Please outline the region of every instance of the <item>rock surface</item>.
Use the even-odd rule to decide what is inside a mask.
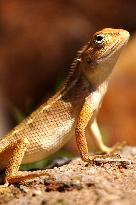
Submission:
[[[119,154],[114,156],[110,158],[100,158],[92,164],[85,163],[79,158],[73,160],[69,163],[60,167],[55,167],[52,169],[48,169],[47,172],[53,177],[41,177],[31,181],[16,185],[10,185],[9,187],[0,189],[0,204],[14,205],[12,204],[21,205],[72,205],[70,204],[78,205],[82,204],[89,205],[126,205],[135,204],[136,198],[136,147],[130,147],[126,146]]]

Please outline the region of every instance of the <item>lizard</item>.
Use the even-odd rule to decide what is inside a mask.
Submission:
[[[103,98],[107,90],[110,77],[114,66],[122,49],[129,39],[129,32],[125,30],[121,29],[105,28],[92,35],[89,41],[78,53],[72,65],[69,69],[68,75],[55,95],[51,97],[45,102],[41,106],[5,135],[0,138],[0,169],[5,171],[4,182],[3,186],[5,187],[13,183],[17,183],[43,175],[47,174],[46,170],[28,171],[19,171],[20,165],[34,162],[46,158],[58,150],[75,134],[78,150],[83,161],[90,162],[94,161],[94,156],[89,155],[85,132],[86,127],[89,126],[101,151],[105,153],[112,153],[119,149],[118,144],[112,147],[109,147],[105,145],[98,127],[96,118]]]

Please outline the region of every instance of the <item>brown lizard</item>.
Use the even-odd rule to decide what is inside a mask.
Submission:
[[[5,170],[5,186],[11,183],[15,183],[43,175],[48,173],[44,170],[39,170],[32,172],[19,171],[20,165],[34,162],[45,158],[58,150],[68,141],[71,136],[75,134],[78,148],[82,159],[85,161],[90,162],[94,159],[89,154],[85,134],[85,127],[89,124],[90,128],[99,147],[103,152],[108,153],[115,151],[118,147],[117,145],[112,148],[107,147],[103,142],[101,135],[96,122],[96,115],[100,106],[103,97],[106,92],[110,75],[120,53],[120,52],[129,39],[129,34],[127,31],[120,29],[116,29],[106,28],[94,34],[89,41],[78,54],[78,55],[69,71],[68,77],[65,80],[59,91],[51,98],[13,129],[6,135],[1,138],[0,143],[0,168]]]

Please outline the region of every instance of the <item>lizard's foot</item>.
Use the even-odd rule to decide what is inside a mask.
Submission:
[[[50,177],[50,174],[45,171],[47,170],[39,170],[35,171],[19,171],[15,174],[17,175],[11,175],[6,177],[5,180],[6,178],[6,183],[3,185],[1,186],[5,186],[7,185],[8,187],[8,184],[15,183],[23,182],[29,180],[33,180],[33,179],[41,176],[45,176]]]
[[[116,144],[112,147],[111,148],[106,146],[106,145],[103,144],[101,147],[101,151],[109,155],[111,155],[122,149],[126,144],[126,142],[121,142],[123,143],[118,143]]]
[[[90,156],[88,155],[84,156],[83,161],[85,161],[89,163],[99,165],[108,163],[119,164],[122,166],[126,166],[131,164],[131,160],[127,160],[122,158],[118,155],[110,155],[106,154],[104,155],[100,155]]]
[[[86,155],[82,156],[82,160],[86,162],[93,163],[95,161],[100,162],[98,161],[102,161],[106,159],[106,160],[111,157],[110,155],[106,154],[104,155],[93,155],[95,156]]]

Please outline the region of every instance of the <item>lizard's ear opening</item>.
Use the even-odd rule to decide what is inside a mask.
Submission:
[[[90,51],[88,50],[86,51],[82,54],[82,59],[85,65],[88,66],[92,63],[92,59],[90,53]]]
[[[86,56],[84,59],[87,64],[90,65],[92,62],[92,60],[90,56]]]

